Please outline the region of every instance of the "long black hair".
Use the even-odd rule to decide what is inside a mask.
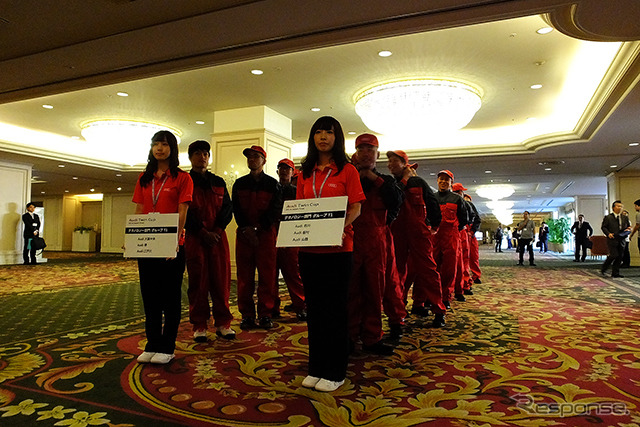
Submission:
[[[334,130],[335,142],[332,151],[332,158],[336,165],[339,173],[349,161],[348,157],[345,150],[345,140],[343,130],[340,123],[334,118],[330,116],[323,116],[316,120],[311,128],[308,140],[308,149],[306,157],[303,159],[301,167],[304,179],[310,177],[319,157],[319,153],[314,140],[314,136],[317,130]]]
[[[154,134],[151,140],[151,147],[148,156],[147,165],[143,174],[140,178],[140,185],[145,188],[151,181],[153,179],[158,167],[158,161],[153,155],[153,143],[158,142],[164,142],[168,143],[170,148],[169,163],[169,169],[170,173],[173,177],[177,177],[179,170],[178,144],[177,139],[173,133],[167,130],[161,130]]]

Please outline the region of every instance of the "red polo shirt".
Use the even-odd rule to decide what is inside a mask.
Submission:
[[[346,164],[340,173],[335,163],[332,162],[321,171],[316,166],[309,178],[304,178],[302,174],[298,177],[296,199],[306,199],[315,198],[313,187],[313,174],[316,173],[316,193],[323,197],[327,197],[348,196],[348,205],[366,200],[360,181],[360,177],[356,168],[350,163]],[[344,229],[346,235],[343,241],[343,245],[339,247],[301,247],[300,251],[319,253],[353,252],[353,227],[350,225]],[[330,170],[330,176],[325,180]]]
[[[193,190],[193,183],[189,174],[181,170],[178,171],[178,175],[175,177],[171,176],[169,169],[159,178],[154,175],[154,186],[151,182],[145,187],[140,186],[140,175],[136,184],[132,201],[135,203],[143,205],[143,214],[154,213],[152,191],[155,185],[155,191],[158,196],[158,200],[155,208],[155,212],[160,213],[178,213],[178,205],[181,203],[187,203],[192,200]]]

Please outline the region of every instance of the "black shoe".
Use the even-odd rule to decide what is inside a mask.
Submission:
[[[499,253],[502,253],[504,251],[500,250]]]
[[[524,265],[523,262],[519,262],[515,265],[522,266]]]
[[[573,262],[578,262],[581,260],[577,259],[574,259]]]
[[[281,314],[280,310],[278,309],[273,311],[271,317],[273,319],[280,319],[282,317]]]
[[[531,263],[528,265],[532,266],[536,266],[536,264],[535,263]]]
[[[435,317],[433,321],[432,326],[436,328],[441,328],[445,326],[445,314],[435,314]]]
[[[583,258],[582,257],[581,262],[585,262],[585,259]]]
[[[451,308],[450,302],[448,301],[443,301],[443,303],[447,310],[450,310]]]
[[[403,336],[403,329],[401,324],[390,324],[389,326],[390,330],[389,335],[389,339],[393,341],[399,341]]]
[[[394,347],[387,344],[385,344],[379,341],[371,345],[363,345],[362,348],[363,352],[383,356],[390,356],[394,354]]]
[[[307,319],[307,314],[306,310],[301,310],[300,312],[296,313],[296,317],[298,321],[306,321]]]
[[[274,326],[271,318],[267,316],[263,317],[262,317],[259,322],[259,326],[264,329],[267,330],[271,329]]]
[[[475,284],[480,284],[482,283],[480,279],[481,278],[477,278],[472,282]]]
[[[286,312],[295,312],[293,304],[289,304],[285,306],[284,306],[283,310]]]
[[[612,278],[624,278],[624,276],[619,274],[614,274],[613,273]]]
[[[240,327],[242,330],[248,330],[256,328],[256,324],[255,319],[251,318],[243,318],[241,322]]]
[[[472,295],[474,294],[471,288],[470,289],[466,289],[462,292],[464,292],[464,295]]]
[[[460,302],[465,302],[466,300],[466,299],[463,294],[455,294],[455,299]]]
[[[606,276],[606,271],[605,270],[601,270],[600,272],[602,276]]]
[[[413,315],[417,315],[423,317],[425,317],[429,315],[429,309],[423,306],[413,306],[411,310],[411,314]]]

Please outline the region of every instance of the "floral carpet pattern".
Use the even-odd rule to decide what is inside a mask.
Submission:
[[[134,360],[144,346],[143,318],[138,316],[111,317],[107,314],[80,325],[34,337],[0,341],[0,426],[181,426],[372,426],[590,426],[640,427],[640,290],[634,282],[612,281],[584,270],[501,266],[486,266],[482,283],[466,302],[455,304],[444,329],[429,328],[430,319],[408,318],[406,333],[391,358],[355,353],[350,362],[346,384],[334,393],[322,393],[300,386],[307,370],[306,326],[285,314],[272,330],[239,331],[237,339],[229,342],[210,334],[208,343],[194,343],[188,322],[182,323],[174,362],[166,366],[139,365]],[[121,298],[104,296],[100,305],[122,305]],[[121,288],[135,294],[135,285],[120,284]],[[48,296],[64,298],[62,290]]]

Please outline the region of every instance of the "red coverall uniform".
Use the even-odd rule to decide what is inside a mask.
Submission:
[[[479,230],[481,223],[481,219],[476,207],[471,201],[467,201],[471,208],[473,215],[472,224],[469,231],[469,265],[471,272],[471,281],[473,282],[481,278],[481,271],[479,263],[479,252],[478,241],[475,236],[475,233]]]
[[[278,181],[262,172],[256,179],[249,174],[239,178],[235,181],[232,190],[233,213],[238,226],[236,244],[237,286],[238,300],[238,307],[243,319],[248,318],[255,319],[256,309],[253,297],[255,290],[255,271],[257,267],[259,277],[257,293],[258,299],[258,314],[260,318],[271,317],[277,294],[276,269],[276,229],[275,224],[282,210],[281,187]],[[250,241],[242,232],[243,227],[252,227],[256,232],[258,242],[257,246],[253,246]]]
[[[188,210],[185,228],[186,232],[185,249],[189,282],[188,291],[190,321],[194,331],[206,329],[210,314],[209,296],[211,297],[214,326],[229,328],[233,318],[229,306],[229,300],[231,276],[230,271],[230,255],[228,242],[225,230],[232,218],[232,204],[224,179],[207,171],[204,176],[191,170],[190,174],[194,184],[193,199]],[[213,246],[206,243],[202,236],[203,231],[215,232],[221,236],[219,241]]]
[[[299,248],[293,247],[287,247],[285,248],[277,248],[276,273],[276,283],[278,279],[278,270],[281,271],[290,296],[292,304],[292,308],[295,313],[300,313],[305,310],[305,301],[303,285],[299,271],[298,258]],[[282,187],[283,200],[296,200],[296,186],[290,184]],[[278,295],[275,303],[274,314],[279,313],[280,299]]]
[[[472,212],[470,207],[467,202],[463,200],[464,205],[467,212],[468,224],[465,225],[463,229],[459,231],[460,242],[455,284],[455,295],[462,295],[464,290],[469,290],[471,287],[469,269],[469,241],[468,237],[472,216]]]
[[[386,233],[387,245],[387,252],[385,278],[385,290],[383,298],[383,306],[384,312],[387,316],[390,325],[404,325],[404,321],[407,314],[404,299],[404,287],[401,281],[396,264],[395,245],[391,228],[387,227]]]
[[[460,243],[460,231],[467,222],[467,212],[462,199],[459,195],[449,191],[442,192],[437,191],[436,196],[440,204],[440,208],[442,215],[442,221],[435,237],[435,249],[434,254],[441,280],[442,288],[442,297],[444,301],[450,301],[454,292],[458,254]]]
[[[349,330],[351,342],[357,342],[359,337],[365,346],[373,345],[383,337],[382,322],[382,303],[385,292],[389,250],[387,245],[394,244],[388,238],[388,223],[395,218],[402,202],[402,191],[398,186],[392,176],[381,174],[374,170],[378,178],[374,182],[365,178],[361,178],[361,184],[367,200],[362,203],[360,216],[353,222],[354,234],[353,270],[349,290],[348,308],[349,312]]]
[[[404,300],[407,300],[410,287],[414,283],[413,296],[413,306],[422,306],[426,300],[431,304],[433,312],[437,314],[444,314],[446,309],[443,303],[439,276],[433,256],[433,251],[430,226],[436,228],[440,225],[441,213],[436,199],[432,190],[422,178],[415,176],[407,180],[403,179],[397,182],[404,191],[405,198],[397,218],[391,225],[395,249],[397,269],[400,277],[400,281],[404,284]]]

